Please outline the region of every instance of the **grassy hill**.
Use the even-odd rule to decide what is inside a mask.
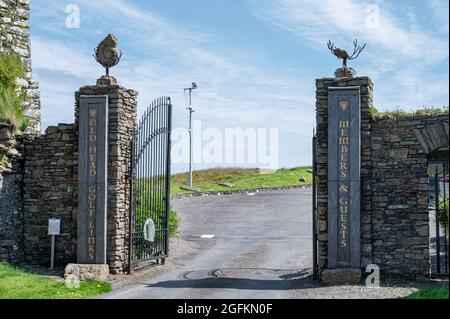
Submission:
[[[240,190],[260,188],[266,188],[291,185],[308,185],[312,183],[311,167],[295,167],[297,168],[281,169],[269,173],[262,172],[258,169],[226,168],[219,168],[195,171],[193,173],[194,187],[203,192],[212,191]],[[180,188],[187,185],[188,173],[172,174],[171,185],[171,194],[187,193],[191,191]],[[218,185],[225,183],[232,183],[227,186]],[[299,182],[301,177],[304,182]]]

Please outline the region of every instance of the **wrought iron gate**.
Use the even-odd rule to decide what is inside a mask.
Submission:
[[[449,229],[448,225],[449,221],[449,198],[448,194],[449,190],[449,171],[448,148],[447,149],[433,152],[429,157],[429,199],[430,221],[430,245],[431,267],[431,275],[438,276],[448,276],[448,247],[449,241],[448,233]]]
[[[170,186],[170,160],[171,138],[172,105],[169,97],[162,97],[153,101],[140,120],[131,141],[131,177],[130,234],[131,238],[130,243],[129,259],[130,271],[138,267],[144,261],[154,261],[164,263],[169,253]]]

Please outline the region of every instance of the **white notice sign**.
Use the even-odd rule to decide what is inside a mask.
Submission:
[[[48,224],[48,235],[60,235],[60,219],[49,219]]]

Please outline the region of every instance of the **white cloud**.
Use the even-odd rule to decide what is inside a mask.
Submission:
[[[357,37],[364,41],[369,42],[370,49],[384,52],[386,54],[392,52],[397,56],[415,59],[419,59],[431,64],[448,57],[448,43],[421,30],[410,30],[391,12],[382,3],[378,5],[379,11],[379,27],[373,27],[367,24],[371,11],[366,10],[374,3],[367,1],[341,0],[340,1],[330,0],[315,1],[311,0],[275,0],[267,1],[263,0],[256,5],[256,14],[265,21],[292,32],[316,45],[322,46],[330,38],[337,39],[336,42],[344,44]],[[394,13],[401,15],[401,11]]]
[[[350,48],[352,41],[356,38],[368,44],[359,61],[358,73],[371,76],[375,82],[375,102],[380,101],[384,109],[397,105],[407,108],[413,108],[418,105],[443,104],[448,104],[448,72],[436,71],[436,65],[448,69],[448,38],[437,34],[439,30],[417,25],[418,21],[400,7],[384,1],[377,1],[378,5],[374,8],[379,9],[379,26],[373,29],[373,24],[366,24],[370,14],[377,14],[372,9],[374,2],[368,1],[342,0],[338,1],[332,0],[315,1],[311,0],[263,0],[251,2],[255,15],[267,23],[292,33],[305,43],[318,50],[325,50],[325,43],[331,38],[338,47]],[[444,5],[441,1],[435,0],[432,4],[433,12],[445,20],[440,11]]]

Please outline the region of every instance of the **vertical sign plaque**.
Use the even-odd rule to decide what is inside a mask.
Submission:
[[[106,264],[106,259],[107,205],[107,162],[108,156],[107,152],[108,138],[108,96],[81,96],[79,107],[79,148],[78,171],[78,216],[77,227],[78,225],[77,258],[79,264]]]
[[[360,268],[360,173],[361,159],[360,155],[361,135],[360,87],[347,87],[345,88],[329,88],[328,103],[328,268]]]

